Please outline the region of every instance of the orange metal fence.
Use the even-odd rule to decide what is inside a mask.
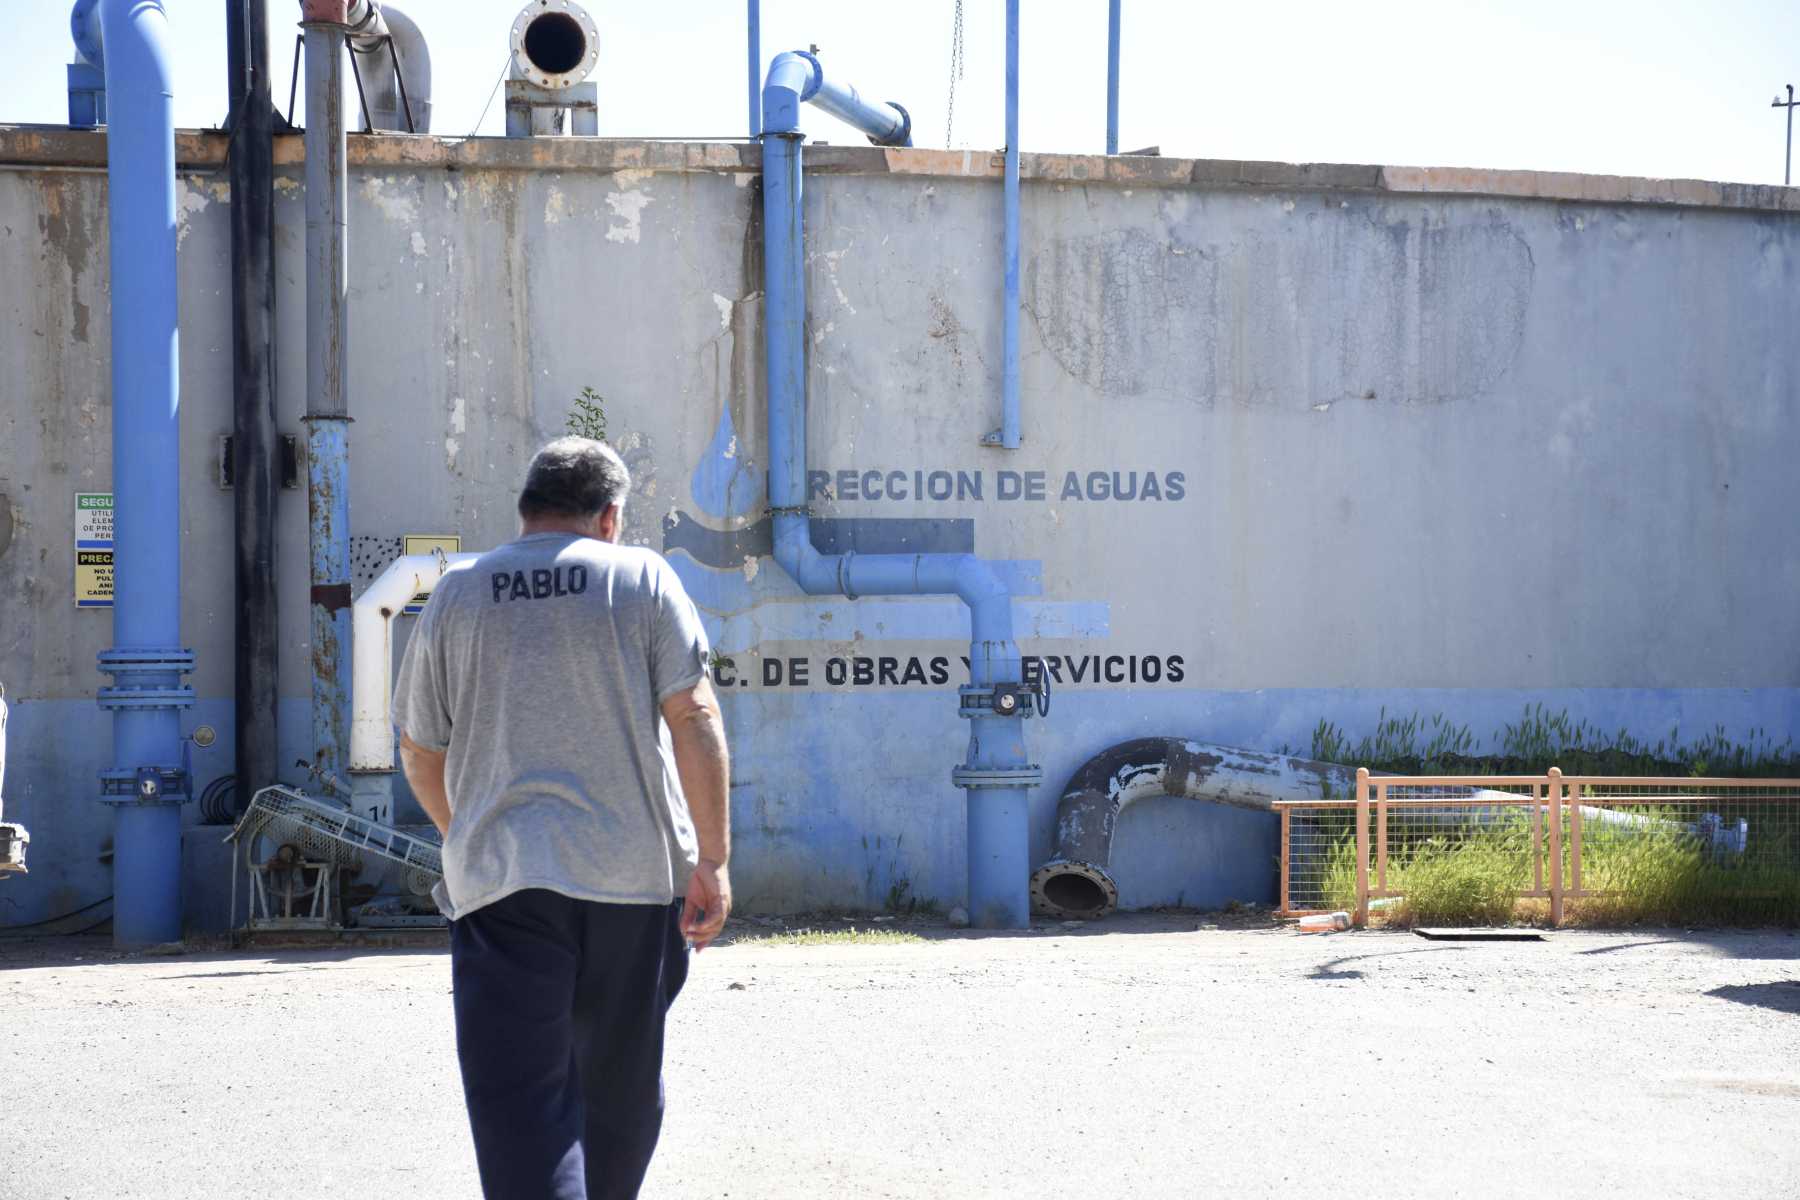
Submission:
[[[1800,905],[1800,780],[1565,776],[1555,767],[1542,776],[1376,776],[1359,769],[1355,797],[1275,803],[1281,819],[1280,910],[1285,916],[1352,908],[1357,925],[1366,924],[1372,903],[1398,903],[1429,866],[1456,852],[1494,882],[1508,908],[1519,899],[1547,900],[1550,924],[1562,923],[1569,902],[1616,900],[1655,887],[1669,888],[1672,874],[1691,892],[1699,875],[1722,897]]]

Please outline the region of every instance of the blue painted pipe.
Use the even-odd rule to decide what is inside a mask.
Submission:
[[[1003,413],[1000,444],[1007,449],[1018,449],[1021,443],[1019,356],[1019,315],[1020,202],[1018,108],[1019,65],[1019,0],[1007,0],[1006,13],[1005,113],[1006,137],[1004,200]]]
[[[789,51],[778,56],[772,64],[762,98],[764,124],[762,132],[797,132],[799,127],[799,105],[807,101],[862,132],[874,145],[911,146],[910,116],[902,106],[891,102],[872,103],[864,99],[854,87],[828,78],[816,56],[804,51]]]
[[[748,132],[750,137],[758,137],[761,131],[761,102],[762,68],[760,46],[760,0],[747,0],[748,102]]]
[[[100,669],[115,676],[115,685],[99,690],[98,703],[114,715],[114,766],[102,775],[103,800],[115,806],[114,867],[114,941],[121,946],[178,941],[182,926],[180,804],[188,791],[182,772],[180,709],[193,703],[192,691],[180,683],[193,658],[180,644],[180,542],[178,349],[174,129],[168,21],[161,0],[101,0],[99,14],[110,122],[108,131],[114,525],[113,648],[100,654]]]
[[[763,97],[763,187],[765,256],[765,321],[770,459],[769,491],[777,561],[808,594],[879,595],[957,595],[971,612],[971,688],[1020,682],[1022,663],[1013,635],[1011,595],[989,562],[969,554],[877,555],[821,554],[811,542],[806,505],[806,433],[805,290],[802,146],[798,128],[799,104],[820,92],[818,64],[808,55],[784,52],[772,65]],[[971,735],[967,759],[953,774],[953,782],[967,789],[969,908],[973,925],[985,928],[1023,928],[1029,924],[1028,795],[1040,774],[1027,758],[1021,716],[999,716],[990,709],[970,711]]]
[[[1118,153],[1119,85],[1120,79],[1121,0],[1110,0],[1109,17],[1106,153],[1110,156]]]

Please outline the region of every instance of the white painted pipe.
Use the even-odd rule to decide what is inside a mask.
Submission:
[[[418,24],[396,4],[385,2],[377,13],[393,43],[393,56],[379,40],[372,39],[365,45],[352,35],[351,42],[369,51],[360,61],[371,119],[376,130],[429,133],[432,107],[432,65],[428,46]],[[399,63],[399,73],[395,68],[395,57]]]
[[[393,679],[392,654],[392,620],[416,596],[430,593],[444,574],[470,566],[480,555],[474,553],[405,555],[395,559],[353,603],[352,708],[350,771],[393,771],[395,767],[395,741],[390,719]]]

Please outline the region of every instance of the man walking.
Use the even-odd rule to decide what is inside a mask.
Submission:
[[[663,1110],[661,1075],[665,1015],[687,976],[687,947],[704,948],[721,930],[730,908],[727,750],[719,707],[706,674],[708,646],[696,612],[670,566],[653,551],[617,545],[629,478],[621,459],[601,442],[566,436],[547,445],[532,459],[518,504],[522,536],[441,579],[410,637],[396,687],[393,714],[408,782],[445,839],[439,905],[450,918],[457,1045],[482,1186],[487,1198],[635,1197],[658,1140]]]

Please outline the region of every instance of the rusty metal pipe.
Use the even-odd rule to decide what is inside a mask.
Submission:
[[[348,685],[351,603],[346,375],[347,305],[347,164],[342,70],[347,29],[343,20],[309,19],[332,6],[324,0],[306,0],[305,9],[306,110],[305,143],[307,302],[307,445],[312,681],[313,773],[328,788],[340,788],[349,721]],[[339,0],[337,12],[347,18],[346,6]]]
[[[1030,886],[1034,908],[1059,916],[1091,919],[1108,915],[1118,906],[1118,886],[1111,872],[1110,854],[1118,817],[1128,804],[1148,796],[1174,795],[1267,812],[1276,799],[1320,798],[1328,788],[1337,795],[1349,795],[1356,784],[1354,771],[1346,766],[1167,737],[1152,737],[1118,744],[1089,759],[1071,777],[1058,804],[1053,857],[1033,873]]]

